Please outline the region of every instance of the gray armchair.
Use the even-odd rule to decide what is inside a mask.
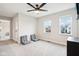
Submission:
[[[31,41],[35,41],[33,42],[40,40],[35,36],[37,35],[34,34],[30,35],[30,37]]]
[[[27,35],[23,35],[25,36],[21,36],[20,39],[21,44],[24,45],[30,43],[27,39]]]

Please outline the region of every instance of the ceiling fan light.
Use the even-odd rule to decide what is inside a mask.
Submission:
[[[35,14],[39,14],[41,12],[37,10],[33,12],[37,13]]]

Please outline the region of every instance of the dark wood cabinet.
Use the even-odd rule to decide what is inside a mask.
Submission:
[[[67,41],[67,56],[79,56],[79,42]]]

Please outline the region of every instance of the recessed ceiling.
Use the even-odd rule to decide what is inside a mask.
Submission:
[[[75,7],[75,3],[48,3],[44,6],[41,8],[44,9],[49,10],[46,12],[41,12],[38,14],[37,14],[33,12],[27,12],[27,10],[34,9],[25,3],[0,3],[0,14],[1,16],[12,17],[17,13],[21,13],[24,14],[35,17],[39,17],[47,15],[61,11],[68,9],[73,8]],[[35,5],[34,2],[33,5]],[[39,2],[39,4],[40,4],[40,3]]]

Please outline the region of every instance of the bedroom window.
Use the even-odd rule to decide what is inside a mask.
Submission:
[[[63,16],[59,18],[59,33],[61,34],[68,35],[72,35],[72,17],[68,16]]]
[[[45,33],[50,33],[51,31],[51,27],[52,23],[51,20],[47,20],[43,22],[44,30]]]

